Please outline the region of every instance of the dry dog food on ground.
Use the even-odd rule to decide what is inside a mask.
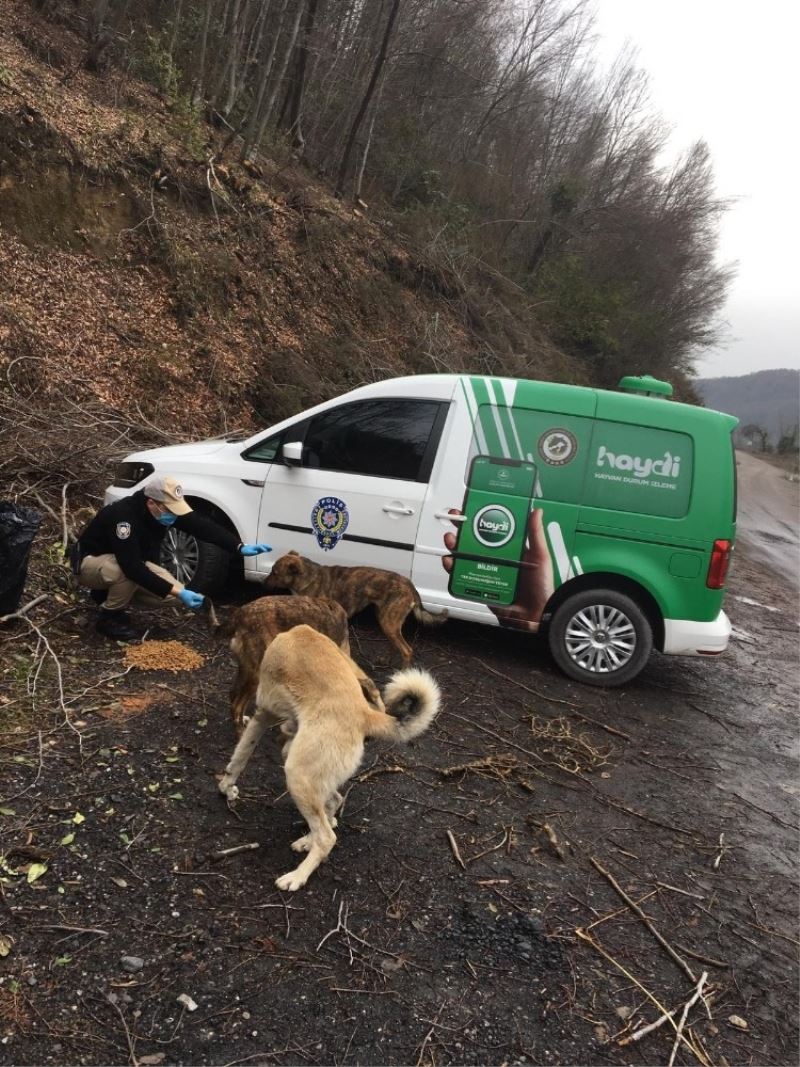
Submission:
[[[193,649],[177,641],[161,641],[154,640],[126,646],[125,657],[126,665],[145,670],[163,670],[175,672],[197,669],[205,663],[204,657]]]

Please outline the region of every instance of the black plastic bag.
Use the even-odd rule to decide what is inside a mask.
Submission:
[[[31,546],[42,519],[41,514],[35,509],[0,500],[0,616],[15,612],[20,604],[27,574]]]

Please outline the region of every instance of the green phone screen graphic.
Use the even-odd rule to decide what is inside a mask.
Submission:
[[[514,602],[520,570],[520,561],[527,534],[528,517],[531,511],[537,466],[529,462],[478,455],[472,460],[462,512],[466,519],[460,523],[449,582],[449,592],[456,597],[509,606]]]

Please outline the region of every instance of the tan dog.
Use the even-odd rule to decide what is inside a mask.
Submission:
[[[400,653],[403,665],[407,666],[413,658],[412,649],[402,636],[402,625],[412,611],[417,620],[426,624],[439,624],[445,620],[446,612],[435,616],[423,608],[417,590],[408,578],[386,570],[370,567],[323,566],[291,550],[275,562],[267,583],[269,587],[290,589],[297,594],[333,599],[343,606],[349,618],[371,605],[375,607],[378,623],[384,634]]]
[[[277,888],[291,892],[301,888],[318,865],[326,859],[336,842],[336,812],[343,801],[339,790],[354,773],[362,760],[365,738],[372,737],[405,742],[426,731],[439,710],[440,696],[437,684],[426,671],[411,669],[394,673],[383,694],[387,711],[379,711],[367,704],[352,662],[334,642],[305,624],[278,635],[264,654],[256,700],[256,711],[236,747],[218,787],[230,801],[238,796],[237,782],[265,729],[277,720],[287,740],[283,750],[287,788],[310,831],[292,843],[293,850],[309,853],[296,869],[276,879]]]
[[[330,599],[308,597],[268,596],[259,598],[235,609],[224,623],[219,623],[213,604],[207,597],[204,602],[211,632],[219,638],[230,637],[230,651],[237,665],[237,672],[231,691],[231,716],[237,735],[242,735],[245,713],[256,695],[262,658],[267,647],[278,634],[302,623],[309,625],[332,640],[349,657],[350,650],[347,615],[341,605]],[[366,700],[379,710],[384,708],[377,685],[353,662],[353,668],[363,688]]]

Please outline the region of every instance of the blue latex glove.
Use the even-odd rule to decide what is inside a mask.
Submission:
[[[244,556],[254,556],[266,552],[272,551],[271,546],[265,543],[257,543],[255,544],[241,544],[239,551]]]
[[[201,607],[205,599],[203,595],[185,588],[179,592],[178,597],[187,608],[193,609],[197,609]]]

